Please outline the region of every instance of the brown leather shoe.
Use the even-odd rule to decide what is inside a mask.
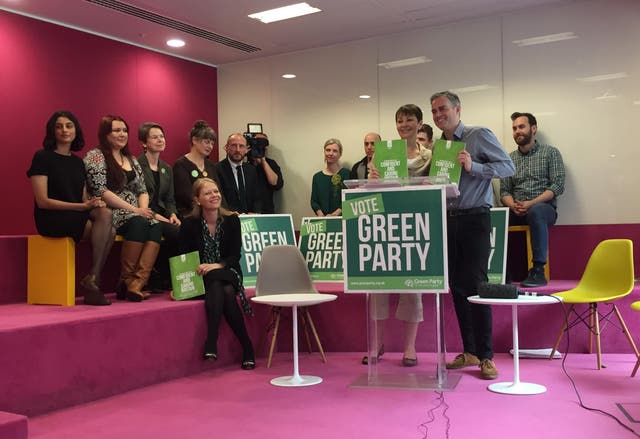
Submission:
[[[459,369],[468,367],[472,366],[476,366],[480,365],[480,361],[475,355],[465,352],[456,356],[454,360],[450,362],[446,363],[446,369]]]
[[[494,362],[490,359],[482,359],[479,366],[481,370],[481,376],[483,379],[490,380],[496,379],[498,376],[498,371],[496,367]]]

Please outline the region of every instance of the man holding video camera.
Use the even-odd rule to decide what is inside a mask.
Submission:
[[[249,147],[248,157],[249,161],[256,169],[257,177],[255,207],[257,213],[270,214],[275,213],[274,197],[274,193],[282,188],[284,183],[282,173],[280,168],[276,161],[266,156],[269,143],[267,135],[262,132],[245,133]]]

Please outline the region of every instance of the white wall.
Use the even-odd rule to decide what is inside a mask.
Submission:
[[[379,131],[385,139],[398,138],[394,121],[395,110],[402,104],[415,103],[425,111],[425,122],[431,124],[429,97],[433,92],[487,84],[490,88],[480,91],[459,93],[462,101],[462,119],[468,125],[484,125],[493,130],[508,151],[515,149],[509,116],[514,111],[530,111],[538,117],[539,140],[556,145],[562,152],[567,170],[566,190],[559,203],[559,224],[618,224],[639,222],[640,205],[633,188],[640,186],[640,175],[634,129],[640,120],[640,2],[633,0],[591,0],[516,12],[510,14],[299,52],[255,61],[219,66],[219,121],[222,158],[224,141],[231,132],[244,130],[247,122],[262,122],[272,144],[269,154],[283,167],[285,186],[277,200],[281,212],[291,212],[297,228],[301,217],[313,215],[309,204],[311,176],[323,167],[322,145],[331,136],[341,139],[345,148],[342,161],[346,168],[362,157],[362,137],[368,131]],[[579,38],[559,42],[525,47],[515,46],[514,40],[562,32],[574,32]],[[390,70],[378,67],[377,63],[422,55],[432,59],[431,63]],[[577,79],[625,71],[627,78],[586,83]],[[297,79],[285,80],[281,75],[289,72],[297,74]],[[371,94],[370,100],[359,100],[359,94]]]

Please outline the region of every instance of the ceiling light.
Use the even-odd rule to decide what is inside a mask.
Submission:
[[[472,86],[454,89],[452,91],[459,94],[473,92],[486,90],[491,88],[491,86],[487,84],[482,84],[480,85]]]
[[[179,39],[171,39],[167,41],[166,44],[171,47],[178,48],[185,46],[185,42],[183,40]]]
[[[638,101],[633,101],[633,105],[640,105],[640,100],[636,100]]]
[[[295,74],[286,73],[288,74],[284,74],[283,73],[282,78],[288,79],[292,79],[297,77],[296,76]]]
[[[572,32],[566,32],[562,33],[552,34],[512,41],[512,43],[517,45],[520,47],[534,45],[549,43],[566,40],[578,38],[579,37]]]
[[[610,80],[619,79],[628,77],[628,74],[625,72],[619,72],[615,73],[579,78],[577,78],[578,81],[585,82],[596,82]]]
[[[433,61],[425,56],[420,56],[418,57],[410,58],[393,61],[380,63],[377,65],[386,69],[399,68],[414,65],[426,63]]]
[[[370,99],[371,97],[370,95],[362,94],[364,95],[360,95],[359,98],[362,99]]]
[[[255,19],[265,23],[269,23],[288,19],[306,15],[322,11],[320,9],[313,7],[306,3],[298,3],[287,6],[264,11],[248,15],[249,18]]]
[[[613,94],[611,94],[607,91],[601,95],[594,98],[594,100],[610,100],[618,98],[618,96]]]

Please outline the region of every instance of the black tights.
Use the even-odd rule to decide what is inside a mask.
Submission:
[[[208,327],[207,339],[205,345],[205,352],[213,353],[217,353],[217,344],[219,328],[223,314],[233,332],[240,342],[243,350],[243,361],[254,360],[254,353],[252,344],[247,332],[243,316],[237,302],[235,290],[230,283],[218,279],[206,280],[205,305]]]

